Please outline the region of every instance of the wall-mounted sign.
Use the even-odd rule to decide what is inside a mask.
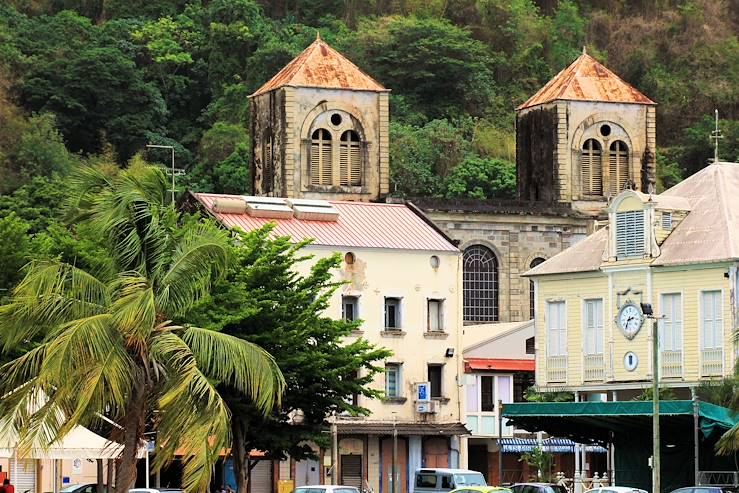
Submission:
[[[422,402],[426,402],[430,401],[430,382],[420,382],[416,384],[416,401]]]
[[[72,474],[74,475],[78,475],[82,474],[82,460],[79,458],[74,458],[72,462]]]

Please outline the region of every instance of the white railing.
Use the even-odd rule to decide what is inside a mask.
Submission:
[[[584,371],[584,381],[601,381],[605,378],[604,363],[604,358],[603,354],[585,354],[583,363]]]
[[[723,348],[718,348],[716,349],[703,349],[701,353],[701,372],[702,376],[719,376],[723,375]]]
[[[682,350],[672,350],[668,351],[666,350],[661,352],[661,378],[677,378],[682,377]]]
[[[552,383],[565,383],[567,376],[567,356],[549,356],[547,359],[547,382]]]

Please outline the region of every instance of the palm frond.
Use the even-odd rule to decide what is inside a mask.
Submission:
[[[181,337],[195,356],[198,366],[207,376],[230,385],[251,398],[255,406],[266,414],[280,403],[285,384],[282,374],[273,357],[266,351],[257,345],[227,334],[195,327],[188,327]]]
[[[723,434],[716,444],[716,452],[720,455],[729,455],[739,451],[739,422]]]
[[[161,266],[157,273],[157,306],[164,312],[171,316],[181,315],[203,296],[207,294],[214,277],[220,275],[225,271],[229,253],[227,234],[206,224],[197,224],[189,227],[184,236],[177,244],[169,265]]]
[[[155,326],[157,315],[153,290],[147,278],[139,276],[134,273],[124,273],[119,276],[115,283],[116,298],[111,308],[113,323],[126,339],[126,344],[142,353],[151,333]]]

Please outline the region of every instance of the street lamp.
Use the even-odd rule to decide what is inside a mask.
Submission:
[[[172,203],[174,207],[175,201],[175,177],[176,173],[175,166],[175,150],[173,146],[163,145],[147,144],[146,147],[149,148],[171,149],[171,164],[172,186],[172,191],[171,189],[172,197]]]
[[[653,441],[652,470],[653,478],[652,493],[661,493],[661,485],[660,438],[659,411],[660,407],[659,384],[659,351],[658,328],[657,320],[661,319],[666,317],[655,317],[652,305],[648,303],[641,303],[641,309],[644,316],[652,321],[653,383],[652,381],[653,401]]]

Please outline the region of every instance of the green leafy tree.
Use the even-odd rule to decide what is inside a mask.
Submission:
[[[222,389],[224,397],[235,414],[232,421],[234,442],[232,450],[239,491],[246,491],[247,471],[255,464],[249,462],[248,452],[253,449],[264,451],[272,458],[281,459],[287,454],[297,460],[314,454],[305,442],[311,442],[326,446],[326,417],[333,413],[367,414],[367,410],[351,403],[351,395],[358,394],[373,398],[379,393],[366,387],[380,369],[374,363],[389,356],[389,351],[377,348],[360,338],[348,344],[345,339],[360,323],[328,318],[322,314],[339,285],[332,278],[340,262],[338,255],[316,260],[307,274],[297,274],[298,265],[312,258],[302,250],[309,242],[291,243],[288,237],[270,238],[273,228],[269,226],[247,233],[239,233],[234,240],[234,262],[230,265],[227,276],[215,286],[209,298],[201,303],[189,316],[192,320],[263,347],[273,355],[286,379],[287,385],[281,408],[265,416],[248,400],[226,388]]]
[[[80,220],[89,225],[93,234],[105,240],[116,271],[104,278],[64,262],[41,262],[31,265],[7,304],[0,308],[0,343],[6,352],[25,341],[40,338],[42,343],[2,367],[0,415],[7,416],[21,437],[21,446],[34,443],[48,444],[77,426],[95,424],[103,414],[122,424],[123,453],[117,468],[117,488],[123,492],[134,485],[138,452],[148,423],[158,434],[155,468],[160,468],[174,458],[175,449],[185,448],[183,484],[188,491],[206,492],[218,453],[231,442],[230,411],[215,387],[218,381],[247,396],[256,413],[269,413],[281,397],[284,381],[274,359],[260,347],[230,335],[175,322],[207,293],[216,277],[225,271],[228,257],[227,235],[213,226],[179,214],[166,202],[166,176],[161,169],[136,161],[126,170],[85,166],[75,176],[79,193],[75,198]]]
[[[480,199],[488,199],[495,198],[514,199],[516,194],[516,168],[514,163],[498,159],[489,159],[474,157],[470,157],[454,168],[452,170],[446,181],[446,198],[465,197]]]
[[[553,454],[546,452],[541,448],[537,446],[530,452],[522,454],[519,461],[523,462],[534,468],[537,472],[536,481],[547,482],[547,483],[552,481],[552,467],[554,463],[554,458]]]

